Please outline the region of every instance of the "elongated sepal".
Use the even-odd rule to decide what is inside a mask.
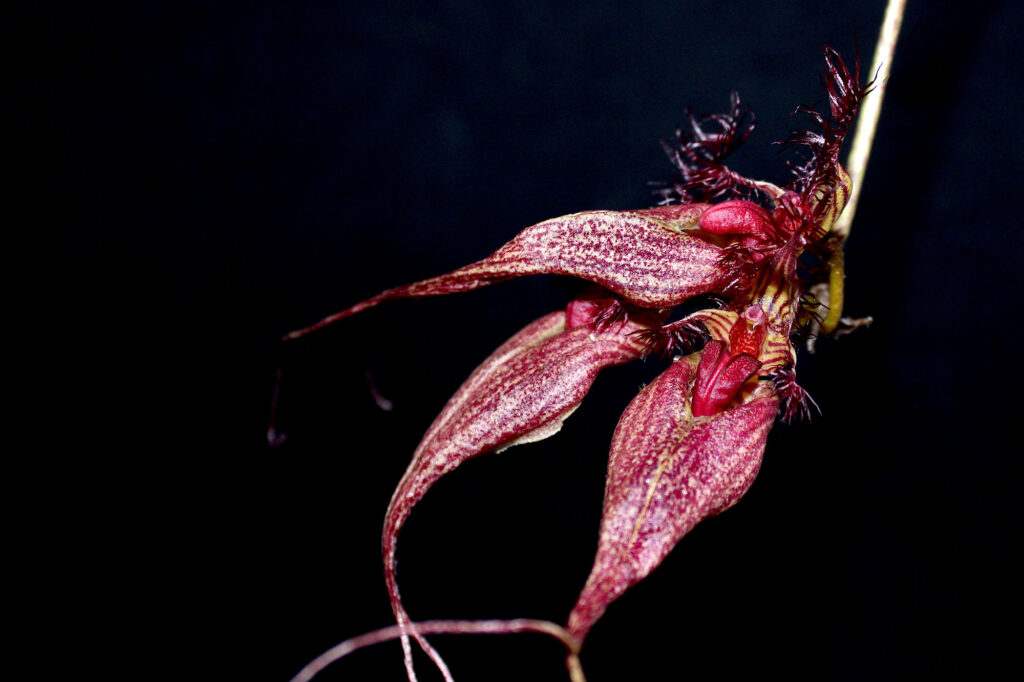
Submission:
[[[591,573],[568,620],[568,631],[581,642],[608,605],[657,567],[674,546],[695,524],[732,506],[750,487],[759,469],[767,436],[779,407],[770,385],[757,388],[740,404],[706,418],[693,417],[690,406],[698,361],[696,355],[677,361],[633,400],[623,415],[613,436],[598,549]]]
[[[624,312],[622,319],[598,326],[594,316],[608,307],[607,301],[589,298],[570,303],[571,324],[567,326],[567,313],[559,312],[543,317],[516,334],[480,365],[450,400],[428,430],[394,494],[386,515],[382,542],[387,586],[397,622],[402,628],[409,678],[413,678],[408,636],[414,636],[440,667],[444,665],[423,638],[415,632],[401,603],[395,575],[395,552],[398,533],[415,505],[439,478],[474,456],[553,436],[586,395],[598,373],[605,367],[621,364],[639,357],[645,348],[635,335],[649,311]]]
[[[594,282],[614,292],[630,303],[645,308],[668,308],[694,296],[724,289],[730,278],[718,267],[724,249],[695,227],[707,204],[669,206],[633,211],[588,211],[549,220],[525,229],[511,241],[487,258],[444,275],[391,289],[326,318],[310,327],[288,334],[285,339],[294,338],[388,300],[449,294],[471,290],[525,275],[556,274],[573,276]]]

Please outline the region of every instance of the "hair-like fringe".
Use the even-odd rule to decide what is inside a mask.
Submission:
[[[780,399],[780,414],[783,421],[789,423],[798,417],[808,421],[812,420],[811,405],[821,415],[821,409],[808,392],[797,383],[795,369],[792,365],[787,365],[769,376]]]
[[[755,117],[746,106],[742,105],[739,95],[735,91],[730,94],[730,107],[728,113],[705,116],[699,119],[687,110],[687,130],[677,126],[674,137],[661,143],[670,161],[679,172],[679,176],[671,185],[658,188],[654,193],[662,196],[661,204],[712,200],[727,195],[749,199],[763,192],[750,180],[729,169],[723,163],[750,135],[756,127]]]
[[[799,194],[806,204],[813,193],[823,186],[834,188],[838,182],[839,156],[842,144],[853,122],[861,101],[873,88],[875,79],[861,87],[859,50],[856,55],[853,72],[849,70],[837,51],[826,45],[823,49],[826,67],[821,76],[821,82],[828,95],[830,116],[826,117],[810,106],[802,105],[794,112],[809,115],[815,124],[817,129],[794,131],[782,144],[786,146],[804,146],[810,150],[809,157],[801,165],[790,164],[793,179],[789,187]],[[828,201],[818,201],[818,209],[823,210]]]
[[[674,353],[683,354],[689,354],[695,351],[709,339],[710,335],[701,323],[689,321],[681,321],[667,325],[634,332],[639,342],[644,345],[644,350],[641,354],[643,358],[653,355],[664,358]]]
[[[726,297],[732,297],[749,289],[760,269],[755,257],[755,251],[739,243],[732,243],[723,248],[721,256],[715,267],[721,272],[729,274],[729,278],[721,290]],[[759,252],[766,257],[770,257],[771,249]]]
[[[592,317],[592,322],[593,328],[596,332],[600,333],[608,330],[611,326],[625,322],[628,312],[626,307],[620,299],[616,298],[600,299]]]

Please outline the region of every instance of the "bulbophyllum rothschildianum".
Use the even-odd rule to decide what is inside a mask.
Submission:
[[[386,585],[404,649],[408,677],[414,680],[411,639],[426,651],[449,680],[450,671],[403,608],[396,580],[395,540],[413,508],[436,481],[471,457],[552,436],[577,408],[601,369],[653,355],[671,359],[668,368],[629,403],[613,435],[596,560],[565,628],[574,654],[609,604],[650,573],[695,524],[732,506],[748,490],[760,467],[767,435],[781,409],[784,419],[806,411],[809,398],[795,382],[793,337],[822,319],[811,287],[827,279],[826,267],[796,269],[801,256],[825,265],[842,245],[830,232],[851,193],[850,180],[837,158],[861,99],[868,91],[834,51],[826,47],[824,82],[830,99],[829,117],[803,108],[816,122],[816,130],[794,133],[787,142],[809,150],[786,187],[741,177],[722,163],[753,132],[753,121],[733,94],[729,113],[699,120],[689,115],[688,127],[663,144],[680,175],[661,191],[661,206],[637,211],[588,211],[542,222],[526,229],[488,258],[439,277],[391,289],[286,337],[295,338],[387,300],[462,292],[528,274],[562,274],[589,280],[595,286],[566,306],[524,327],[482,363],[452,397],[425,434],[393,496],[385,518],[383,549]],[[720,305],[669,323],[672,308],[706,293],[716,296]]]

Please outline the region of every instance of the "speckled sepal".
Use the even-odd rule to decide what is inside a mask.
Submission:
[[[694,417],[690,408],[700,353],[676,361],[630,403],[619,422],[612,441],[598,551],[593,569],[568,620],[568,630],[581,641],[609,604],[658,566],[680,539],[700,521],[728,509],[747,491],[759,470],[767,436],[778,410],[778,401],[769,385],[754,391],[739,404],[709,417]]]

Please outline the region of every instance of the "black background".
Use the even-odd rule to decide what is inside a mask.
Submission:
[[[687,108],[720,112],[735,88],[758,115],[760,127],[733,163],[747,175],[784,183],[786,157],[770,144],[807,122],[789,115],[797,104],[823,104],[821,45],[827,42],[852,58],[855,32],[869,62],[883,2],[846,2],[332,3],[328,2],[136,3],[129,7],[16,5],[8,11],[16,60],[11,139],[26,145],[27,235],[44,249],[32,285],[44,323],[31,334],[40,358],[25,394],[46,418],[36,430],[39,542],[49,554],[41,596],[59,595],[60,623],[117,622],[89,648],[83,669],[175,672],[189,679],[285,680],[334,642],[391,623],[379,561],[379,531],[390,494],[428,422],[481,358],[524,324],[565,304],[575,285],[554,277],[532,278],[458,296],[387,304],[281,350],[279,335],[388,287],[444,272],[488,254],[527,224],[583,209],[651,206],[649,182],[671,177],[656,140],[669,135]],[[827,680],[988,679],[1018,652],[1020,508],[1020,113],[1019,3],[911,1],[848,254],[848,315],[874,315],[875,325],[800,358],[800,377],[824,411],[812,422],[774,428],[759,481],[735,509],[698,527],[651,577],[610,608],[587,642],[583,658],[590,680],[783,677]],[[563,622],[589,570],[596,544],[607,444],[621,409],[664,365],[653,361],[604,372],[579,411],[548,441],[471,461],[432,489],[406,525],[399,551],[402,592],[414,619],[538,617]],[[560,646],[537,635],[435,638],[458,680],[563,680]],[[324,680],[404,680],[396,643],[357,653],[324,673]],[[264,439],[277,362],[284,370],[279,425],[289,439],[275,450]],[[367,372],[396,408],[384,413],[371,400]],[[422,658],[422,680],[438,679]]]

